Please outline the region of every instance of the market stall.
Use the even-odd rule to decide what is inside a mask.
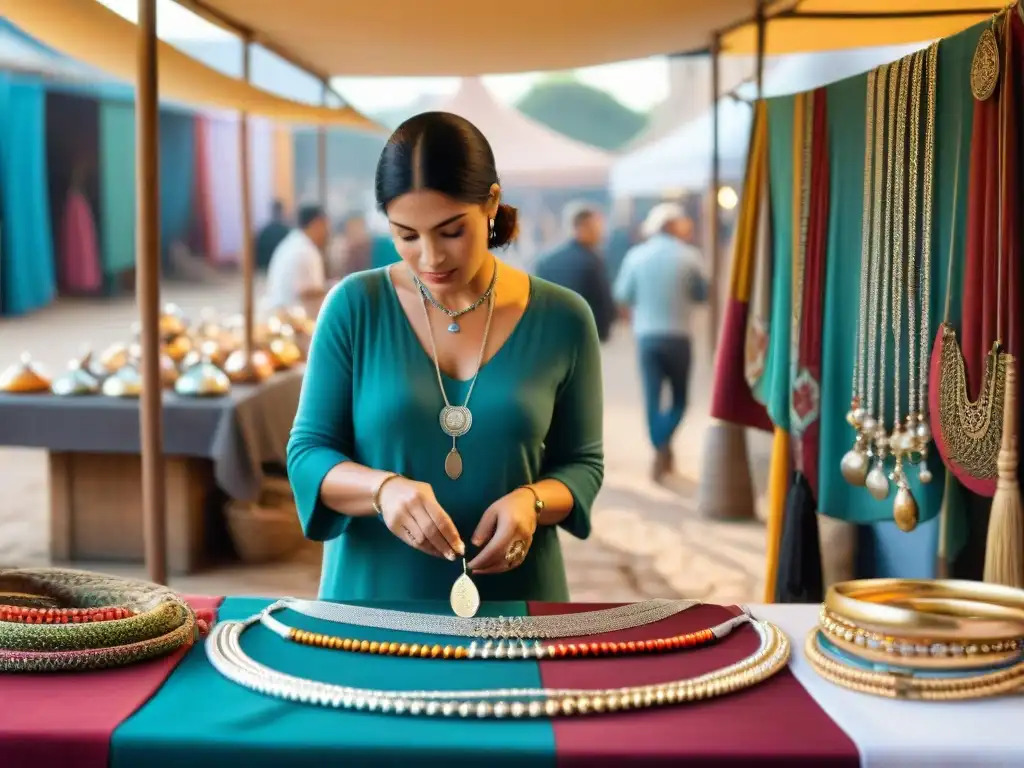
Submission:
[[[1022,592],[963,582],[853,582],[837,585],[822,605],[722,607],[683,600],[653,600],[627,605],[487,603],[476,617],[455,617],[441,604],[351,605],[294,599],[179,597],[153,585],[87,574],[44,570],[0,572],[0,587],[19,592],[0,603],[0,690],[2,700],[19,702],[0,721],[0,750],[10,768],[56,763],[83,768],[180,765],[220,766],[227,757],[253,766],[346,764],[493,765],[820,765],[880,768],[912,765],[1003,766],[1024,762],[1024,748],[1015,725],[1024,714],[1024,700],[1010,694],[1024,672],[1020,649]],[[85,643],[110,625],[123,625],[122,643],[139,636],[142,616],[158,616],[171,640],[105,647]],[[948,597],[972,608],[954,619],[933,602]],[[873,650],[874,628],[908,638]],[[99,606],[86,610],[44,602],[59,584],[66,603]],[[199,641],[180,639],[181,627],[198,629]],[[970,638],[1006,636],[980,648]],[[38,626],[35,616],[48,616],[53,625]],[[142,659],[128,665],[128,648]],[[29,643],[40,651],[13,652]],[[61,623],[69,614],[83,625]],[[57,643],[75,650],[50,651]]]
[[[980,578],[983,558],[958,563],[960,552],[986,550],[985,579],[1024,586],[1024,566],[1017,455],[1019,377],[1015,377],[1020,325],[1018,128],[1024,14],[1014,5],[961,33],[865,73],[805,93],[767,99],[750,142],[754,174],[748,174],[727,308],[717,359],[712,415],[726,422],[774,431],[770,495],[769,588],[777,599],[804,601],[820,597],[824,586],[818,539],[819,515],[862,531],[860,557],[846,566],[875,574],[932,577],[950,567]]]

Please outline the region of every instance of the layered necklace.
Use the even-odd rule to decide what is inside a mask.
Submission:
[[[413,278],[424,300],[429,303],[436,309],[447,316],[451,321],[447,327],[448,333],[459,333],[461,329],[458,319],[480,307],[484,302],[488,301],[494,289],[497,278],[497,270],[496,267],[488,287],[482,295],[470,305],[460,310],[453,310],[445,306],[436,300],[423,282],[413,273]]]
[[[452,439],[452,445],[444,461],[445,474],[452,480],[457,480],[463,474],[464,464],[457,445],[457,439],[467,434],[472,427],[473,418],[469,403],[483,365],[496,298],[496,285],[498,274],[498,262],[495,258],[491,281],[483,295],[469,307],[454,313],[436,301],[420,280],[413,274],[413,279],[421,293],[423,312],[431,347],[431,354],[438,384],[444,404],[439,416],[441,430]],[[434,334],[428,308],[429,304],[451,317],[456,318],[480,306],[487,302],[487,314],[475,372],[462,405],[454,405],[449,401],[442,377]],[[454,332],[459,332],[458,324],[453,322],[447,330]]]
[[[243,621],[224,621],[215,626],[205,647],[210,664],[226,678],[253,691],[279,699],[336,709],[364,711],[386,714],[481,719],[563,717],[635,710],[700,701],[747,688],[762,682],[785,667],[790,656],[790,644],[784,633],[774,625],[744,615],[740,621],[750,624],[759,637],[758,648],[746,658],[721,669],[701,675],[662,683],[604,689],[529,688],[466,690],[376,690],[319,682],[276,671],[254,660],[243,651],[241,633],[260,620],[258,615]]]
[[[850,409],[846,418],[856,431],[854,445],[843,458],[841,467],[844,478],[853,485],[865,486],[875,499],[884,500],[890,496],[890,479],[897,487],[892,516],[902,531],[914,530],[920,513],[908,482],[907,465],[917,464],[919,481],[926,483],[933,479],[926,462],[931,433],[925,411],[927,399],[933,184],[935,133],[935,101],[938,46],[934,46],[869,74],[867,95],[864,203],[857,354],[854,367]],[[886,370],[888,333],[891,328],[893,344],[893,418],[891,431],[886,427]],[[901,360],[903,353],[904,301],[907,307],[907,411],[902,410]],[[927,77],[923,164],[920,158],[922,87]],[[892,473],[885,471],[888,457],[893,457]]]

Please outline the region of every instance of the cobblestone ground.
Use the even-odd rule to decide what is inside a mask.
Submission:
[[[695,506],[704,434],[707,424],[710,358],[698,345],[706,336],[700,317],[695,332],[698,343],[690,412],[674,443],[679,474],[663,487],[648,480],[650,450],[646,442],[633,345],[626,329],[621,329],[605,349],[605,388],[606,482],[595,509],[592,536],[587,542],[563,536],[572,597],[577,601],[626,601],[658,596],[684,596],[725,603],[760,600],[764,563],[764,528],[760,522],[724,523],[701,519]],[[26,350],[55,373],[86,344],[96,349],[125,338],[136,311],[131,299],[99,302],[63,300],[56,306],[26,318],[0,320],[0,369]],[[34,450],[0,448],[0,565],[45,564],[48,550],[48,495],[45,454]],[[319,551],[312,546],[289,562],[259,567],[225,567],[173,580],[172,586],[185,592],[214,594],[309,595],[315,593],[319,575]],[[235,312],[242,302],[236,278],[202,286],[165,284],[163,296],[193,313],[206,306]],[[763,495],[770,441],[763,435],[748,435],[751,464],[758,493]],[[112,572],[143,575],[142,567],[89,562],[83,566]]]

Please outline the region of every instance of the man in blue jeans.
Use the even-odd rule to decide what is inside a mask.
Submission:
[[[632,317],[632,326],[637,342],[649,432],[655,455],[652,470],[653,480],[658,481],[674,470],[671,440],[684,415],[687,404],[691,362],[691,314],[693,305],[706,301],[708,288],[702,269],[700,252],[690,244],[694,225],[681,207],[672,203],[662,203],[652,208],[641,229],[641,235],[647,239],[627,252],[614,286],[614,298]],[[670,394],[670,402],[667,410],[662,407],[662,394],[667,384]]]

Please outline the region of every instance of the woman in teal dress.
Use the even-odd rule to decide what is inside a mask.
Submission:
[[[513,268],[493,255],[516,237],[516,209],[502,202],[493,153],[484,136],[468,120],[436,111],[411,118],[393,133],[381,155],[376,174],[376,200],[388,218],[400,262],[348,277],[329,293],[319,317],[288,449],[288,470],[306,537],[325,542],[320,594],[322,599],[445,599],[466,562],[483,600],[565,600],[569,598],[557,527],[583,539],[590,533],[590,509],[603,481],[601,360],[596,328],[590,309],[578,295]]]

